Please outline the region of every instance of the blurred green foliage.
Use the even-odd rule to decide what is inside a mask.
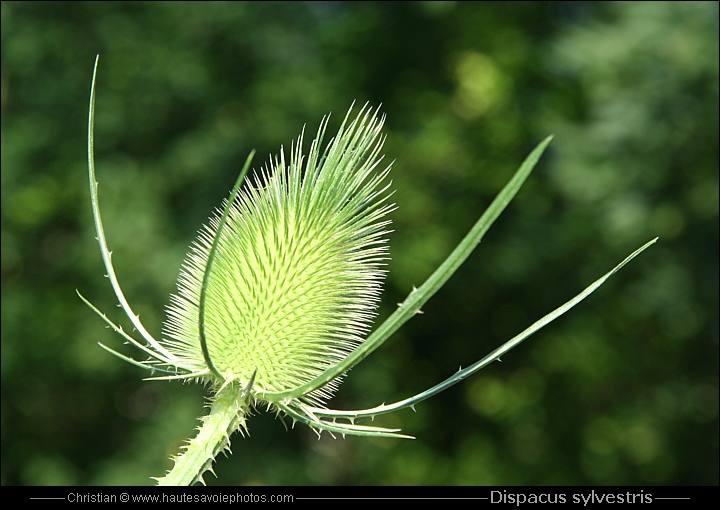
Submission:
[[[256,148],[258,166],[296,137],[305,123],[313,133],[324,114],[333,111],[332,131],[351,102],[381,104],[388,117],[386,157],[396,160],[393,176],[397,204],[383,317],[450,252],[532,147],[551,132],[557,137],[532,177],[468,262],[419,316],[348,376],[332,406],[339,409],[370,406],[415,394],[476,360],[585,287],[639,245],[658,234],[661,241],[577,309],[483,372],[411,410],[380,420],[418,437],[417,441],[317,437],[304,427],[285,430],[281,421],[263,411],[249,420],[250,438],[234,437],[232,457],[219,459],[213,484],[718,484],[718,7],[716,2],[565,3],[379,2],[146,3],[2,2],[2,484],[7,485],[76,484],[147,484],[171,465],[167,459],[191,433],[203,405],[202,387],[140,380],[145,374],[100,350],[97,341],[120,347],[121,341],[76,297],[75,288],[120,321],[94,238],[87,187],[85,141],[90,78],[95,54],[101,54],[97,99],[96,150],[101,205],[119,279],[150,332],[158,334],[180,264],[196,231],[227,193],[249,150]]]

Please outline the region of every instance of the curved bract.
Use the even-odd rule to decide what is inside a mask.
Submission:
[[[241,187],[253,159],[250,154],[230,195],[200,231],[183,264],[160,340],[151,337],[131,308],[116,277],[101,221],[93,154],[96,60],[91,92],[88,131],[88,170],[93,215],[104,266],[120,305],[143,341],[136,340],[81,296],[86,303],[131,344],[144,353],[146,360],[134,359],[101,344],[103,348],[126,361],[153,372],[153,379],[197,380],[210,384],[210,413],[202,417],[197,435],[186,443],[172,470],[158,481],[162,484],[190,484],[200,479],[220,451],[228,447],[231,433],[245,430],[247,415],[260,403],[321,433],[408,438],[397,430],[358,424],[354,420],[410,407],[456,383],[494,361],[592,293],[612,275],[656,240],[649,241],[585,290],[476,363],[423,392],[399,402],[360,411],[336,411],[324,407],[346,372],[370,354],[416,313],[437,292],[467,258],[518,191],[552,139],[547,138],[535,148],[463,240],[423,285],[413,290],[392,315],[368,335],[380,295],[387,255],[388,213],[393,210],[388,178],[390,165],[382,167],[383,117],[364,106],[353,119],[349,111],[338,133],[322,148],[328,118],[323,120],[306,156],[303,152],[303,135],[292,145],[288,162],[283,153]]]

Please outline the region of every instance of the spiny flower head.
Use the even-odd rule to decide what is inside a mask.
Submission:
[[[237,381],[246,386],[253,377],[253,391],[260,394],[284,392],[306,384],[343,358],[362,341],[374,316],[385,272],[382,267],[388,255],[386,238],[390,209],[387,176],[390,166],[379,171],[382,119],[365,107],[351,123],[348,116],[323,154],[319,152],[328,118],[323,121],[306,159],[302,153],[303,136],[292,146],[289,163],[282,152],[240,192],[228,208],[225,223],[221,209],[200,232],[185,261],[178,282],[178,293],[172,296],[162,342],[178,359],[177,367],[196,375],[209,361],[214,385]],[[337,380],[306,397],[314,403],[329,395]],[[202,293],[204,318],[200,319]]]
[[[94,125],[95,85],[94,74],[88,126],[88,168],[93,216],[103,261],[119,304],[144,342],[137,341],[84,298],[79,296],[125,339],[148,356],[145,360],[134,359],[103,345],[105,349],[129,363],[152,371],[155,379],[203,380],[212,386],[211,413],[202,420],[213,431],[214,445],[225,445],[228,434],[244,427],[244,418],[253,403],[261,402],[317,430],[346,434],[403,437],[397,430],[354,424],[354,416],[328,410],[323,406],[348,370],[379,346],[390,331],[365,337],[377,309],[387,258],[388,213],[396,207],[390,201],[389,165],[382,167],[383,117],[366,105],[353,119],[351,106],[337,133],[321,152],[328,119],[323,119],[306,157],[303,153],[303,133],[291,147],[289,162],[283,151],[240,188],[254,155],[249,156],[229,197],[201,229],[181,268],[176,293],[171,298],[161,340],[156,340],[142,324],[125,297],[114,270],[101,219],[94,162]],[[195,455],[182,455],[206,466],[208,450],[198,438],[187,446]],[[407,318],[391,321],[396,328]],[[405,307],[399,313],[407,317]]]

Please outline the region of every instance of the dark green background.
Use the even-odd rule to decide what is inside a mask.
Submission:
[[[281,421],[263,411],[249,420],[250,437],[233,437],[233,456],[219,458],[211,484],[476,484],[705,485],[718,483],[718,8],[716,2],[559,3],[342,3],[84,3],[2,2],[2,484],[9,485],[71,484],[145,484],[164,471],[204,409],[202,387],[141,380],[146,374],[99,349],[97,341],[121,348],[121,341],[76,297],[76,288],[127,328],[104,273],[92,226],[86,172],[85,138],[90,80],[94,55],[101,54],[97,94],[96,149],[101,205],[119,279],[146,326],[157,336],[182,259],[198,228],[228,192],[249,151],[257,148],[256,167],[290,143],[305,125],[314,133],[323,115],[333,111],[332,131],[352,102],[380,104],[387,115],[387,157],[392,160],[396,204],[388,279],[381,319],[445,258],[535,144],[552,132],[556,137],[532,177],[463,268],[419,315],[351,373],[330,405],[335,408],[368,407],[418,393],[476,360],[584,288],[645,241],[660,235],[660,241],[579,307],[482,372],[412,410],[377,419],[380,425],[400,427],[418,440],[317,437],[302,425],[286,431]]]

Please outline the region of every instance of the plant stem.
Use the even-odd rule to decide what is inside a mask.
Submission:
[[[202,477],[207,470],[212,471],[212,463],[217,454],[222,450],[229,447],[231,434],[238,430],[245,430],[246,416],[249,412],[249,404],[242,391],[233,383],[224,387],[213,397],[209,414],[200,418],[202,423],[198,428],[198,434],[184,446],[182,451],[174,460],[174,466],[165,476],[157,479],[158,485],[177,486],[188,486],[199,481],[204,483]]]

